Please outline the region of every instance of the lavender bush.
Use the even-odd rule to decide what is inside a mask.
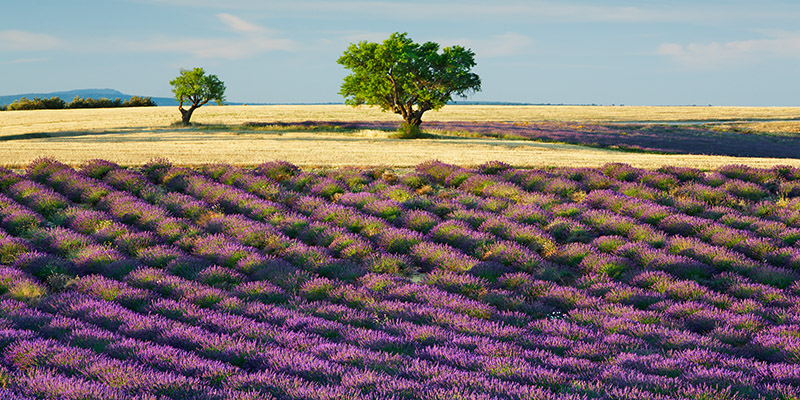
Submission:
[[[24,172],[0,171],[0,398],[124,399],[620,399],[791,399],[800,397],[800,316],[800,201],[794,193],[800,179],[797,168],[781,167],[765,170],[732,164],[714,171],[668,167],[650,171],[616,163],[597,168],[520,169],[495,161],[471,169],[431,160],[408,174],[383,168],[304,170],[285,162],[269,162],[252,169],[216,164],[190,169],[156,159],[137,170],[94,159],[76,170],[53,159],[36,159]],[[545,125],[504,126],[521,135],[549,130]],[[614,132],[597,128],[596,140]]]

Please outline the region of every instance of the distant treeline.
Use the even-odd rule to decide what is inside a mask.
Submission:
[[[144,97],[134,96],[129,99],[125,100],[118,98],[112,100],[105,98],[96,99],[76,97],[68,103],[59,97],[43,98],[36,97],[29,99],[24,97],[6,106],[0,106],[0,110],[10,110],[8,111],[18,110],[55,109],[101,108],[131,107],[156,106],[156,103],[149,97]]]

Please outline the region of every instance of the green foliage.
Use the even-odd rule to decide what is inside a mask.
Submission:
[[[390,111],[402,115],[408,126],[419,126],[424,111],[441,109],[454,96],[466,97],[468,93],[480,90],[481,82],[477,74],[470,72],[475,65],[473,51],[460,46],[446,47],[440,50],[438,43],[428,42],[421,44],[415,43],[403,33],[394,33],[381,44],[364,41],[357,44],[351,44],[337,62],[353,72],[346,76],[339,92],[344,96],[346,104],[356,106],[365,104],[378,106],[384,111]],[[408,136],[414,136],[410,130],[406,130]]]
[[[422,138],[423,134],[419,126],[410,124],[404,121],[399,128],[396,134],[391,137],[402,139],[413,139]]]
[[[182,114],[182,122],[185,126],[189,124],[189,120],[193,111],[213,100],[219,105],[222,105],[225,100],[225,84],[215,75],[206,75],[204,69],[197,67],[191,70],[183,69],[180,70],[180,75],[169,82],[176,99],[179,103],[178,107]],[[188,103],[190,107],[188,110],[183,108],[184,103]]]
[[[122,107],[130,107],[151,106],[156,106],[156,104],[151,97],[145,97],[133,96],[127,100],[123,101]]]
[[[68,108],[107,108],[122,107],[122,100],[119,98],[112,100],[105,98],[96,99],[88,98],[81,98],[77,96],[68,104]]]
[[[20,110],[52,109],[63,109],[67,106],[64,101],[58,97],[52,97],[48,99],[44,99],[37,97],[30,99],[24,97],[6,106],[8,111]]]
[[[123,100],[119,98],[113,99],[113,100],[105,98],[98,99],[86,98],[81,98],[77,95],[66,107],[71,109],[84,108],[106,108],[127,107],[156,106],[156,104],[151,97],[144,97],[134,96],[127,100]]]
[[[119,98],[114,99],[100,98],[102,99],[82,98],[76,96],[71,102],[67,103],[59,97],[52,97],[48,99],[44,99],[37,97],[30,99],[24,97],[6,106],[1,106],[0,110],[10,110],[8,111],[21,110],[56,109],[103,108],[129,107],[148,106],[156,106],[151,97],[142,97],[134,96],[127,100],[123,100]]]
[[[224,102],[225,98],[224,96],[225,86],[223,82],[219,80],[216,75],[206,75],[202,68],[197,67],[191,70],[181,69],[179,76],[169,82],[173,86],[172,90],[177,100],[181,103],[188,102],[194,105],[201,106],[212,100],[216,101],[220,105]]]

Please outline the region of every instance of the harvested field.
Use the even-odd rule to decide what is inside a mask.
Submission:
[[[800,158],[800,136],[756,134],[745,134],[736,130],[715,128],[693,125],[639,124],[609,124],[569,122],[495,122],[433,121],[426,123],[424,131],[432,138],[451,135],[473,138],[488,138],[511,139],[566,143],[617,150],[656,153],[679,154],[714,155],[742,157]],[[247,123],[247,127],[261,127],[286,131],[297,129],[320,130],[324,129],[349,130],[398,130],[400,123],[392,121],[355,121],[351,122],[307,121],[298,123],[260,124]]]
[[[222,161],[239,165],[252,165],[271,160],[286,160],[301,166],[381,165],[407,167],[432,159],[462,165],[477,165],[494,159],[518,166],[599,166],[611,162],[624,162],[637,167],[654,168],[666,165],[689,166],[711,169],[728,164],[744,164],[760,167],[779,165],[798,165],[798,159],[786,153],[792,146],[780,146],[781,153],[754,154],[762,157],[732,157],[683,154],[673,155],[635,153],[612,150],[613,143],[600,143],[604,148],[597,148],[523,140],[506,140],[483,137],[458,137],[443,131],[437,139],[405,141],[388,138],[390,133],[373,129],[352,129],[345,131],[326,131],[284,128],[264,131],[239,129],[247,122],[360,121],[387,124],[396,123],[398,116],[371,108],[356,108],[340,105],[317,105],[313,106],[246,106],[202,107],[194,117],[200,128],[178,128],[169,126],[179,116],[173,107],[112,109],[48,110],[4,112],[0,114],[0,165],[20,168],[40,156],[49,156],[73,166],[95,158],[107,159],[123,165],[141,165],[156,157],[168,158],[180,166]],[[507,120],[522,124],[552,120],[563,121],[703,120],[791,118],[799,112],[796,108],[670,107],[467,106],[448,106],[440,111],[425,114],[426,126],[436,132],[436,124],[459,123],[497,124]],[[572,140],[558,135],[536,139],[562,142]],[[714,142],[706,139],[705,148],[715,148]],[[625,137],[620,137],[620,144],[630,147]],[[692,147],[691,137],[683,145]],[[777,140],[794,141],[790,138],[773,138]],[[564,123],[575,128],[576,123]]]
[[[188,132],[160,132],[114,133],[6,142],[0,142],[0,158],[6,167],[21,167],[42,156],[53,157],[69,165],[76,166],[95,158],[107,159],[123,165],[142,165],[154,158],[166,158],[179,165],[193,165],[211,162],[226,162],[238,165],[252,165],[273,160],[286,160],[301,166],[344,166],[385,165],[397,167],[408,167],[433,159],[460,165],[476,165],[492,160],[502,161],[516,166],[599,166],[611,162],[623,162],[640,168],[655,168],[666,165],[687,166],[710,169],[729,164],[744,164],[764,168],[779,165],[800,166],[799,159],[654,154],[634,153],[564,144],[514,140],[460,138],[407,140],[391,139],[383,132],[370,132],[359,134],[333,134],[301,132],[274,134],[255,133],[251,134]]]
[[[456,105],[444,107],[441,111],[425,113],[424,121],[499,121],[523,122],[546,121],[614,122],[649,121],[654,122],[677,121],[746,121],[795,120],[800,118],[800,108],[792,107],[655,107],[563,106],[503,106]],[[0,136],[19,133],[95,130],[141,127],[164,127],[178,120],[180,115],[175,107],[144,107],[142,108],[18,111],[1,113]],[[343,105],[280,105],[276,106],[207,106],[200,109],[193,117],[193,121],[202,124],[221,124],[234,125],[252,121],[278,121],[291,122],[311,120],[348,121],[398,121],[397,115],[367,107],[355,108]]]

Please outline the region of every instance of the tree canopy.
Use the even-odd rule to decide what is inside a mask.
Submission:
[[[384,111],[390,111],[402,115],[408,128],[419,128],[424,111],[441,109],[454,96],[465,97],[472,92],[480,91],[481,85],[480,77],[470,70],[476,65],[473,52],[461,46],[444,47],[440,50],[438,43],[428,42],[421,44],[415,43],[404,33],[394,33],[381,44],[365,41],[350,45],[337,62],[353,72],[346,76],[339,92],[344,96],[346,104],[355,106],[365,104],[378,106]]]
[[[213,100],[220,106],[225,100],[225,84],[215,75],[206,75],[204,69],[197,67],[190,70],[184,69],[180,69],[180,75],[168,83],[173,86],[172,90],[179,103],[178,107],[182,115],[182,124],[188,125],[193,111]],[[188,103],[190,108],[186,109],[183,108],[184,103]]]

